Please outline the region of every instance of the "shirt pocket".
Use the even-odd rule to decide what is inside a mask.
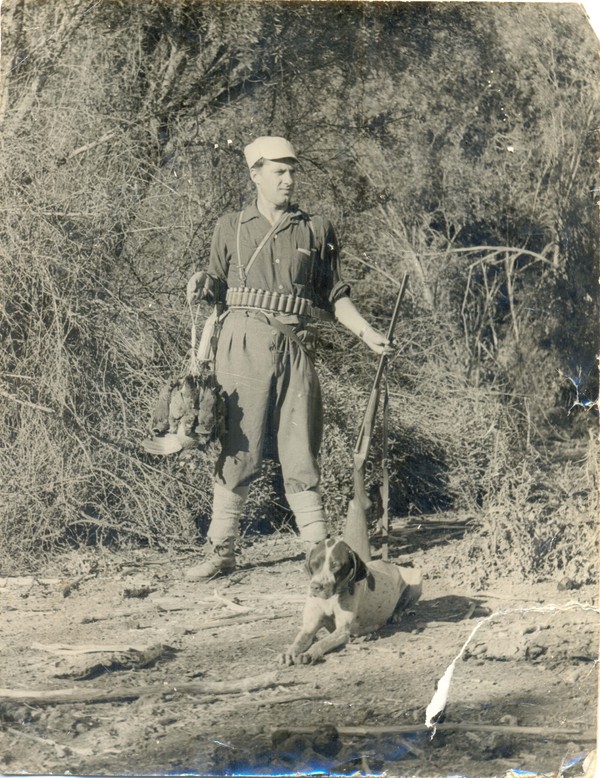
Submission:
[[[301,247],[297,247],[292,253],[292,259],[290,268],[292,277],[291,279],[292,283],[308,285],[312,277],[314,264],[316,253],[314,249],[308,249]]]

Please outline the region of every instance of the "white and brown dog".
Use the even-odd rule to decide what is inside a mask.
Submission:
[[[315,545],[306,559],[306,569],[311,578],[308,598],[305,604],[301,629],[294,641],[278,659],[281,664],[307,664],[317,661],[326,653],[345,644],[351,636],[364,635],[379,629],[401,611],[415,603],[422,594],[422,576],[418,571],[380,560],[370,561],[367,565],[343,540],[327,539]],[[314,642],[318,632],[324,626],[330,634]]]

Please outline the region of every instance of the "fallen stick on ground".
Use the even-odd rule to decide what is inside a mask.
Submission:
[[[87,616],[83,618],[80,623],[83,624],[91,624],[99,622],[116,620],[122,618],[128,618],[135,615],[141,615],[140,611],[135,612],[131,610],[125,611],[114,611],[110,614],[105,616],[104,615],[96,616]]]
[[[269,615],[255,616],[251,615],[249,609],[242,607],[239,612],[222,612],[217,616],[210,618],[206,621],[200,622],[200,626],[215,626],[256,621],[268,618],[278,618],[278,615]],[[185,600],[178,598],[162,598],[158,599],[149,598],[148,603],[156,607],[157,610],[163,612],[170,612],[196,610],[197,603],[189,600]],[[211,603],[214,608],[215,602]],[[201,613],[199,616],[206,615]]]
[[[0,586],[3,588],[9,589],[21,586],[27,586],[30,588],[36,583],[43,586],[48,586],[60,583],[62,579],[58,578],[38,578],[34,576],[11,576],[0,579]]]
[[[122,562],[117,565],[121,571],[131,568],[139,569],[140,568],[145,569],[149,566],[170,565],[177,561],[177,558],[165,558],[167,559],[154,560],[132,561],[126,561]]]
[[[285,604],[303,603],[306,599],[306,595],[302,594],[292,595],[280,593],[275,594],[261,593],[260,598],[261,601],[272,600],[277,600],[278,605]]]
[[[229,616],[223,615],[216,618],[198,622],[198,629],[203,629],[219,627],[224,627],[267,620],[273,620],[285,617],[280,614],[274,614],[258,616],[251,615],[245,616],[240,616],[233,614]]]
[[[0,688],[0,702],[11,700],[27,704],[99,703],[112,701],[131,700],[143,696],[179,693],[178,694],[220,695],[243,693],[271,687],[277,684],[277,672],[269,672],[257,676],[227,681],[217,681],[170,683],[166,682],[160,685],[133,687],[103,690],[104,689],[76,688],[41,690],[14,689]]]
[[[21,607],[13,607],[9,606],[5,609],[15,612],[31,614],[32,613],[55,613],[60,611],[64,613],[64,607],[60,608],[54,607],[39,608]]]
[[[55,654],[59,656],[71,656],[92,653],[119,653],[136,652],[140,654],[156,649],[156,646],[136,646],[132,644],[93,644],[73,645],[56,643],[54,644],[48,644],[32,643],[31,648]]]
[[[71,745],[66,746],[50,739],[39,737],[15,728],[10,727],[5,730],[7,732],[34,742],[44,745],[55,748],[60,755],[64,755],[65,752],[69,751],[79,756],[92,756],[94,752],[91,748],[78,748]]]
[[[277,704],[281,704],[299,701],[311,701],[323,699],[326,695],[322,694],[298,694],[294,695],[288,695],[276,697],[272,697],[261,699],[252,699],[252,705],[261,706],[269,706]]]
[[[589,741],[595,740],[595,734],[592,730],[586,731],[573,728],[555,728],[544,726],[529,726],[482,724],[463,722],[451,723],[445,722],[440,724],[436,724],[436,728],[441,731],[464,730],[474,732],[492,732],[519,735],[563,736],[567,739]],[[340,727],[336,728],[339,735],[356,736],[370,736],[397,735],[421,732],[432,732],[425,724],[412,724],[393,726],[374,726],[370,727],[358,726]],[[315,727],[280,727],[271,732],[288,732],[292,734],[311,734],[315,732]]]
[[[251,612],[251,609],[225,597],[215,589],[214,594],[215,599],[232,610],[240,614],[247,614]]]
[[[406,749],[406,751],[414,754],[421,758],[423,757],[425,753],[424,749],[420,748],[417,744],[411,742],[405,738],[398,735],[395,736],[394,742],[395,746],[401,746]]]
[[[90,647],[73,651],[52,651],[62,657],[63,662],[57,664],[52,674],[56,678],[83,680],[90,680],[108,672],[135,670],[151,666],[158,662],[163,660],[167,661],[175,655],[176,649],[166,644],[158,643],[145,647],[125,647],[121,648],[113,646],[107,649]]]
[[[97,575],[95,572],[91,572],[79,576],[71,581],[66,583],[62,590],[63,597],[68,597],[72,592],[77,590],[82,583],[93,578]]]
[[[415,534],[423,530],[452,531],[463,531],[469,526],[469,522],[457,522],[453,523],[447,523],[421,522],[401,527],[394,527],[390,529],[390,534],[396,537],[402,537],[406,535]]]

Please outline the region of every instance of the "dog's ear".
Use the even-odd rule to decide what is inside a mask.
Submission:
[[[361,557],[355,552],[351,550],[351,554],[353,558],[354,572],[354,581],[357,582],[364,579],[370,577],[366,566]]]
[[[323,546],[323,542],[318,542],[320,543],[313,544],[309,550],[306,554],[306,558],[304,564],[304,568],[307,575],[311,577],[315,574],[317,565],[317,561],[316,557],[318,553],[322,550]]]
[[[311,566],[311,557],[314,551],[314,546],[307,552],[304,564],[304,569],[308,577],[312,577],[313,573]]]
[[[365,579],[369,579],[370,575],[365,564],[360,556],[352,549],[348,548],[348,551],[351,562],[351,569],[349,573],[344,579],[343,584],[347,586],[348,592],[352,595],[354,592],[354,584]]]

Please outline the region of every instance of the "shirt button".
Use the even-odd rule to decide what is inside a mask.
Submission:
[[[280,263],[280,259],[278,258],[276,258],[275,261],[275,263],[279,264]]]

